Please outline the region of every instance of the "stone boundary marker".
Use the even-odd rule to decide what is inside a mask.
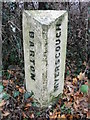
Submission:
[[[61,93],[63,92],[64,82],[65,63],[66,53],[67,35],[67,31],[68,15],[66,11],[62,10],[56,11],[58,10],[24,10],[23,15],[23,41],[24,51],[25,69],[26,89],[29,91],[33,91],[35,99],[40,103],[41,107],[45,107],[52,103],[52,99],[56,97]]]

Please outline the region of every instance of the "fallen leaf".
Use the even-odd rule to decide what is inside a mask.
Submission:
[[[7,86],[9,82],[8,80],[3,80],[3,86]]]
[[[60,112],[56,112],[56,115],[60,115]]]
[[[2,109],[4,108],[0,108],[0,111],[4,110]]]
[[[16,85],[16,88],[19,89],[19,87],[20,86]]]
[[[69,120],[73,120],[73,115],[70,115]]]
[[[66,117],[64,114],[62,115],[61,116],[62,119],[66,119]]]
[[[10,80],[10,83],[13,84],[14,83],[13,80]]]
[[[90,119],[90,111],[88,111],[87,114],[87,118]]]
[[[66,117],[68,120],[73,120],[73,115],[69,114],[67,114]]]
[[[30,102],[29,104],[28,102],[25,106],[26,108],[31,106]]]
[[[32,104],[28,103],[25,105],[25,109],[23,110],[28,110],[31,105]]]
[[[86,61],[84,61],[83,64],[85,67],[87,65]]]
[[[61,116],[59,114],[57,118],[59,120],[60,120]]]
[[[77,76],[79,80],[83,80],[85,77],[85,73],[79,72],[81,73]]]
[[[26,92],[25,91],[25,89],[21,88],[19,88],[19,92],[22,93]]]
[[[74,107],[76,111],[77,111],[80,106],[79,107],[79,103],[78,105],[75,101],[74,103]]]
[[[89,86],[89,83],[87,82],[84,83]]]
[[[55,119],[57,118],[57,115],[54,115],[54,114],[48,117],[52,120],[52,118]]]
[[[33,112],[30,116],[30,118],[34,118],[34,115]]]
[[[24,118],[26,118],[27,117],[25,113],[23,112],[22,111],[23,117]]]
[[[84,108],[84,112],[87,113],[88,112],[88,108]]]
[[[76,119],[80,120],[79,116],[80,115],[76,114],[74,116]]]
[[[8,116],[10,113],[8,111],[4,111],[4,114],[2,114],[4,117]]]
[[[51,112],[49,112],[49,115],[52,116],[54,114]]]
[[[6,103],[3,99],[0,103],[0,107],[4,106]]]
[[[33,98],[28,98],[28,101],[33,102]]]
[[[7,70],[9,74],[12,74],[12,71],[11,70]]]
[[[77,83],[77,78],[73,78],[73,82],[74,84]]]
[[[65,102],[65,106],[67,107],[71,107],[72,103],[73,102]]]

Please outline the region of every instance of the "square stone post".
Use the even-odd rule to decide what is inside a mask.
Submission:
[[[67,34],[67,27],[68,15],[66,11],[62,10],[59,11],[55,10],[25,10],[23,13],[23,39],[24,53],[25,67],[25,71],[26,87],[28,91],[33,91],[35,99],[37,99],[41,106],[41,107],[48,106],[48,104],[52,103],[52,101],[53,97],[57,97],[59,94],[63,92],[64,82],[65,62],[66,54]]]

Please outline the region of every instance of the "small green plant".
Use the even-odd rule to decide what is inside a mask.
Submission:
[[[14,97],[14,98],[18,96],[19,96],[19,91],[14,91],[13,95]]]
[[[24,94],[24,98],[27,99],[33,95],[33,92],[25,92]]]
[[[86,93],[88,92],[88,85],[83,85],[80,87],[80,91],[85,94]]]

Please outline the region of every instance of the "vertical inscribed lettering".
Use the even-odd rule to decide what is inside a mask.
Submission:
[[[30,75],[31,79],[35,81],[35,53],[34,48],[35,50],[34,45],[34,33],[35,32],[31,31],[29,33],[30,41],[29,39],[30,51],[29,53],[30,57]]]
[[[61,39],[60,41],[61,33],[61,24],[56,24],[56,34],[55,47],[55,70],[54,83],[54,92],[58,90],[59,84],[59,82],[58,82],[60,78],[60,45]]]

